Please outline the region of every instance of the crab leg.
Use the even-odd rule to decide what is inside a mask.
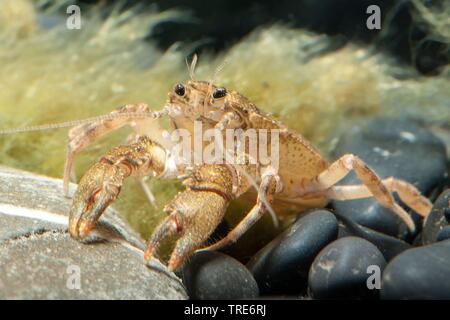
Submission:
[[[217,242],[200,250],[216,250],[235,242],[248,230],[267,212],[267,209],[263,202],[261,198],[261,194],[265,197],[266,201],[270,204],[273,199],[273,195],[280,191],[281,187],[279,176],[274,173],[263,175],[257,200],[257,202],[255,205],[242,221],[231,231],[223,238]]]
[[[142,176],[147,175],[168,177],[177,175],[177,168],[169,164],[166,150],[160,145],[151,140],[148,137],[144,136],[139,138],[137,142],[129,145],[121,146],[112,149],[87,171],[80,181],[70,209],[69,222],[69,231],[72,237],[76,239],[81,239],[89,233],[101,215],[110,203],[116,199],[120,191],[124,179],[130,176]]]
[[[390,192],[397,192],[400,198],[407,206],[411,208],[423,217],[427,217],[431,208],[431,202],[426,198],[422,196],[414,186],[402,180],[391,177],[383,179],[382,182]],[[373,196],[369,189],[364,185],[348,185],[346,186],[335,186],[330,188],[327,192],[327,196],[335,200],[348,200],[366,198]]]
[[[397,191],[402,200],[412,208],[418,211],[422,216],[426,216],[430,211],[432,206],[428,199],[420,195],[416,188],[410,184],[406,182],[392,178],[383,180],[377,176],[375,172],[357,156],[350,154],[346,154],[332,164],[308,184],[297,190],[296,196],[302,196],[315,193],[326,192],[332,197],[344,200],[359,198],[367,196],[373,196],[383,206],[390,209],[402,219],[411,231],[415,231],[415,225],[410,215],[400,206],[395,201],[391,193],[393,191]],[[338,188],[335,184],[346,176],[353,169],[365,187],[352,186],[346,189],[342,187]]]
[[[142,114],[150,111],[148,105],[144,104],[130,104],[121,107],[113,111],[109,114],[112,118],[106,118],[98,121],[77,126],[71,129],[68,134],[69,140],[64,168],[63,181],[63,188],[65,196],[68,197],[68,189],[70,177],[72,170],[75,157],[80,151],[89,145],[99,137],[104,135],[127,124],[132,126],[136,132],[142,134],[141,129],[139,124],[146,120],[133,118],[131,113]],[[157,118],[162,116],[165,112],[155,112],[153,118]],[[113,117],[120,114],[129,114],[131,116]]]

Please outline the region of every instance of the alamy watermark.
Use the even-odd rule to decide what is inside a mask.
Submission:
[[[69,265],[66,270],[66,273],[69,275],[66,281],[66,287],[70,290],[80,290],[81,288],[81,270],[79,266],[75,265]]]
[[[258,164],[262,166],[270,166],[275,169],[279,169],[279,129],[229,129],[221,130],[217,128],[209,128],[203,131],[203,125],[202,121],[194,121],[193,132],[193,137],[190,130],[184,129],[176,129],[170,133],[166,131],[164,137],[170,140],[174,145],[171,150],[171,154],[177,164],[195,165],[202,164],[236,164],[238,165],[247,163],[252,164]]]
[[[75,5],[71,5],[67,7],[66,12],[69,15],[66,20],[66,28],[72,30],[77,29],[77,30],[81,29],[81,10],[79,6]]]
[[[371,5],[367,7],[366,12],[366,13],[371,15],[366,19],[366,25],[369,30],[380,30],[381,28],[381,10],[379,6],[377,5]]]
[[[381,288],[381,270],[379,266],[377,265],[371,265],[367,267],[367,274],[371,274],[370,275],[367,279],[366,284],[368,289],[371,290],[375,289],[380,290]]]

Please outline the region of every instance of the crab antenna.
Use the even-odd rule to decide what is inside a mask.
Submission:
[[[222,63],[217,66],[211,80],[209,80],[209,84],[208,93],[206,94],[210,95],[212,92],[212,86],[220,72],[222,71],[228,62],[228,61],[226,58]],[[206,104],[206,99],[205,102]]]
[[[212,82],[215,82],[216,79],[219,74],[224,68],[228,63],[228,61],[226,58],[222,63],[217,66],[212,78]]]
[[[65,122],[49,124],[39,125],[23,127],[8,129],[0,130],[0,135],[5,135],[25,132],[29,132],[42,131],[54,129],[67,128],[76,126],[84,124],[92,123],[97,121],[110,120],[121,118],[137,119],[150,118],[159,118],[167,114],[166,108],[162,111],[158,112],[139,112],[117,113],[109,114],[78,120],[69,121]]]
[[[195,68],[197,64],[198,58],[197,54],[194,54],[193,58],[190,64],[188,62],[187,57],[186,60],[185,59],[189,71],[189,75],[191,80],[195,80],[194,79]]]

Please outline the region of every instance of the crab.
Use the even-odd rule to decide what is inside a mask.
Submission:
[[[107,207],[118,197],[124,180],[132,176],[141,180],[148,176],[160,179],[182,178],[185,190],[179,193],[163,208],[167,215],[150,236],[144,252],[144,260],[157,257],[158,248],[166,237],[175,234],[179,236],[168,262],[168,271],[177,270],[196,250],[216,250],[235,242],[267,212],[283,217],[312,208],[325,207],[330,200],[346,200],[373,197],[382,205],[400,217],[411,231],[415,231],[415,225],[410,215],[394,199],[392,193],[396,192],[404,204],[425,218],[430,212],[432,205],[412,184],[392,177],[382,179],[356,155],[347,154],[330,163],[306,139],[254,105],[251,101],[238,92],[214,85],[209,81],[191,80],[176,84],[169,93],[167,102],[161,111],[151,111],[147,104],[128,104],[112,112],[109,117],[75,127],[69,131],[69,143],[64,175],[64,183],[66,192],[75,155],[100,136],[125,125],[131,125],[135,134],[130,143],[116,147],[109,151],[84,174],[79,183],[70,208],[69,231],[72,238],[80,240],[87,236]],[[187,165],[176,161],[167,140],[163,137],[157,120],[168,116],[173,129],[183,128],[193,133],[193,123],[200,120],[206,128],[212,128],[224,133],[228,129],[276,129],[279,133],[279,162],[277,168],[270,163],[250,162],[246,148],[240,156],[245,159],[242,163],[220,163]],[[218,242],[207,245],[208,238],[224,218],[227,206],[236,199],[253,202],[253,206],[240,223]],[[359,185],[335,185],[351,171],[355,172],[361,181]],[[146,189],[150,201],[154,200],[150,190]]]

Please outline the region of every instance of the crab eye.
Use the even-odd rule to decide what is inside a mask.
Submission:
[[[227,93],[226,89],[222,87],[221,88],[217,88],[213,93],[213,98],[215,98],[215,99],[224,97]]]
[[[185,87],[181,84],[180,83],[175,86],[174,90],[177,95],[182,96],[185,94]]]

